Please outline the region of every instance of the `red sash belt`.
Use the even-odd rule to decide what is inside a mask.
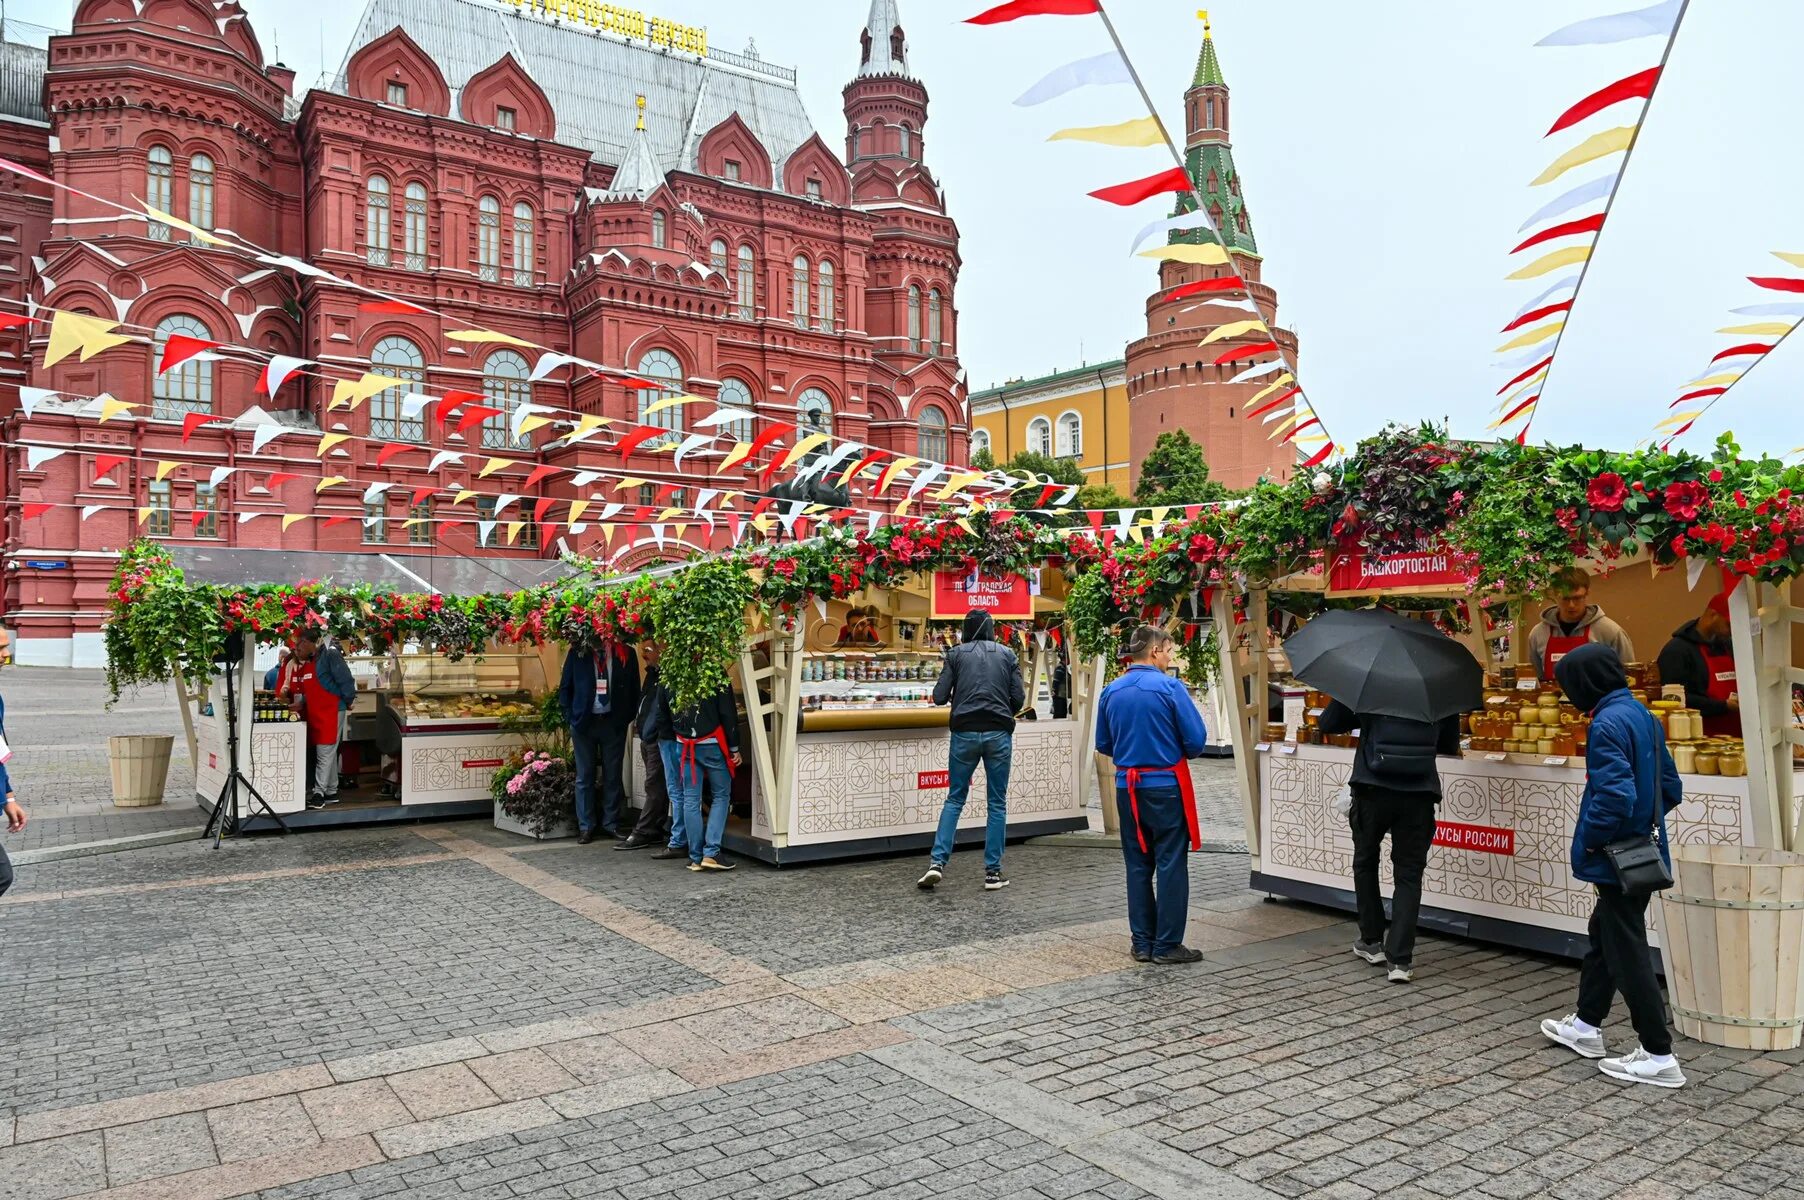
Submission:
[[[1190,840],[1190,851],[1196,852],[1201,850],[1200,828],[1192,778],[1186,762],[1181,761],[1170,768],[1124,768],[1131,812],[1136,826],[1135,833],[1142,853],[1150,853],[1140,821],[1137,796],[1137,788],[1143,772],[1169,770],[1175,778],[1182,801]]]
[[[718,726],[711,734],[696,738],[686,738],[679,734],[677,738],[682,747],[680,762],[680,768],[699,772],[695,753],[697,745],[704,742],[714,742],[720,749],[731,779],[736,774],[723,729]]]

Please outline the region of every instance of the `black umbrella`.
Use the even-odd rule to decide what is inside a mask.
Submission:
[[[1468,649],[1427,624],[1383,610],[1332,611],[1315,618],[1283,644],[1295,677],[1358,712],[1431,722],[1483,706],[1483,670]]]

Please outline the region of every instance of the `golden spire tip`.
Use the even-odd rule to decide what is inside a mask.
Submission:
[[[1202,21],[1204,26],[1205,39],[1211,38],[1211,29],[1208,9],[1200,9],[1196,11],[1198,19]]]

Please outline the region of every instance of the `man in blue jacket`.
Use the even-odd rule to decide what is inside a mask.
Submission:
[[[1582,964],[1577,1012],[1562,1019],[1542,1021],[1543,1035],[1587,1058],[1600,1059],[1600,1070],[1615,1079],[1670,1088],[1682,1087],[1686,1080],[1676,1061],[1647,941],[1646,912],[1652,893],[1625,894],[1603,849],[1611,843],[1656,831],[1661,853],[1670,863],[1663,815],[1682,803],[1681,782],[1659,723],[1628,689],[1626,674],[1615,649],[1595,642],[1573,650],[1555,666],[1556,679],[1572,703],[1592,716],[1586,759],[1587,775],[1570,852],[1573,877],[1595,885],[1597,899],[1589,924],[1589,948]],[[1620,1058],[1607,1058],[1601,1027],[1619,990],[1626,1003],[1641,1046]]]
[[[4,734],[4,702],[0,699],[0,812],[4,815],[7,832],[17,834],[25,828],[27,817],[22,807],[16,802],[5,763],[10,756]],[[2,844],[0,846],[0,896],[4,896],[14,880],[13,868]],[[11,660],[11,640],[8,632],[0,628],[0,664],[8,664]]]
[[[641,696],[641,681],[637,657],[629,647],[617,642],[606,642],[591,651],[572,647],[566,655],[558,693],[560,707],[572,734],[576,770],[575,799],[579,845],[592,842],[597,826],[610,839],[624,838],[617,825],[625,804],[623,769],[628,734],[638,713]],[[596,813],[596,793],[598,781],[602,795],[601,814]]]
[[[1095,749],[1116,762],[1116,795],[1127,880],[1127,902],[1134,960],[1164,964],[1196,963],[1204,955],[1184,945],[1189,889],[1186,850],[1200,850],[1200,835],[1188,761],[1205,753],[1206,729],[1185,685],[1169,674],[1173,652],[1172,637],[1161,628],[1143,624],[1130,635],[1126,649],[1131,661],[1126,671],[1103,690],[1099,702]]]

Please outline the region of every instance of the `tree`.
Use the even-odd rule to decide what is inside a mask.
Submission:
[[[1228,498],[1228,489],[1210,479],[1208,466],[1201,447],[1183,430],[1161,432],[1152,450],[1142,460],[1140,477],[1134,492],[1134,501],[1146,506],[1173,506],[1215,502]]]
[[[1079,492],[1076,501],[1077,507],[1086,511],[1119,509],[1133,506],[1133,501],[1117,492],[1111,484],[1104,483],[1084,486]]]

